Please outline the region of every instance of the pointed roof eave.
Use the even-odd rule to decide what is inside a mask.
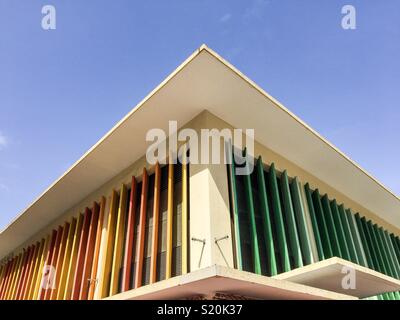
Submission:
[[[294,163],[374,213],[397,228],[400,228],[400,198],[314,130],[206,45],[202,45],[137,105],[102,138],[0,233],[0,258],[21,244],[50,223],[144,154],[146,149],[145,132],[151,128],[161,128],[168,131],[168,120],[177,120],[181,126],[206,108],[236,128],[256,128],[256,140]],[[136,146],[131,150],[119,147],[129,145]],[[267,126],[272,116],[274,126]],[[338,168],[338,172],[332,173],[330,168]],[[284,133],[274,127],[286,128]],[[302,144],[307,153],[297,147]],[[319,158],[314,154],[325,155]],[[67,190],[69,196],[65,197]]]

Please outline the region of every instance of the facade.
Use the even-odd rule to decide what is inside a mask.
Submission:
[[[84,300],[89,299],[379,299],[385,300],[400,299],[400,199],[392,193],[255,84],[209,48],[202,46],[153,91],[0,234],[0,299]],[[203,129],[212,129],[210,138],[217,138],[221,157],[233,156],[233,164],[188,161],[195,150],[192,139],[179,139],[185,128],[200,135]],[[170,156],[154,165],[145,160],[149,144],[145,138],[148,131],[155,128],[171,133],[167,138],[168,144],[177,143],[184,151],[184,162],[173,163]],[[224,129],[233,134],[235,128],[255,130],[254,149],[247,159],[255,169],[246,175],[236,175],[236,169],[248,165],[237,162],[238,156],[250,152],[234,141],[232,145],[227,144],[216,134]],[[170,121],[178,121],[178,132],[169,132]]]

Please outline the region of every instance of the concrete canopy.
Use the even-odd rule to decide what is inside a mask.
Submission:
[[[106,300],[157,300],[184,299],[198,296],[209,297],[217,293],[238,295],[253,299],[262,299],[275,300],[279,299],[298,300],[356,300],[357,298],[352,296],[311,287],[283,280],[278,280],[268,277],[217,265],[214,265],[206,268],[197,270],[187,274],[160,281],[148,286],[145,286],[125,292],[106,298]]]
[[[342,193],[396,227],[400,229],[400,199],[284,107],[236,69],[210,49],[203,45],[198,49],[87,152],[26,209],[0,233],[0,258],[4,256],[23,243],[70,208],[145,154],[148,144],[145,140],[146,132],[152,128],[159,128],[168,132],[168,120],[176,120],[180,127],[205,109],[237,128],[255,128],[257,141],[286,158]]]
[[[284,280],[309,286],[339,293],[346,294],[360,298],[364,298],[378,295],[382,293],[400,291],[400,280],[388,276],[370,269],[348,261],[335,257],[327,259],[274,276],[273,279]],[[349,274],[349,270],[353,270],[355,278],[354,284],[354,288],[347,289],[342,286],[342,281],[345,276]]]

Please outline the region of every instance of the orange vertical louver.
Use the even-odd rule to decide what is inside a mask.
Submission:
[[[60,225],[57,231],[57,235],[53,252],[52,253],[51,259],[49,267],[49,272],[52,274],[49,274],[49,281],[44,298],[45,300],[49,300],[53,289],[54,288],[56,287],[55,278],[56,273],[55,271],[56,265],[56,261],[58,257],[58,254],[60,250],[61,241],[63,232],[63,227],[61,226]]]
[[[55,284],[54,288],[49,288],[50,294],[49,299],[54,300],[57,298],[57,290],[60,284],[60,283],[62,264],[64,257],[66,249],[66,244],[69,232],[70,225],[67,221],[64,225],[62,233],[60,245],[54,267],[55,267],[55,276],[54,278]]]
[[[45,297],[46,289],[48,284],[47,283],[48,278],[49,274],[48,275],[49,270],[47,267],[51,264],[51,260],[55,245],[57,236],[57,231],[53,229],[51,239],[48,250],[47,250],[42,273],[42,277],[40,286],[39,291],[39,300],[43,300]],[[44,273],[44,270],[46,266],[46,271],[48,273]]]
[[[104,216],[105,207],[106,201],[105,197],[102,197],[100,205],[100,209],[97,227],[96,235],[96,239],[94,251],[93,263],[89,284],[88,300],[93,300],[96,286],[97,282],[97,274],[99,259],[100,249],[102,237],[102,232]]]
[[[153,212],[153,218],[152,241],[151,255],[150,272],[150,283],[153,283],[157,281],[157,264],[158,242],[159,220],[160,198],[161,171],[158,162],[155,167],[154,199]]]
[[[142,183],[141,200],[139,221],[138,240],[137,238],[138,244],[138,249],[136,253],[137,259],[136,257],[137,265],[135,272],[135,288],[141,287],[142,283],[143,262],[144,250],[145,232],[145,228],[147,205],[148,179],[148,175],[146,170],[144,167],[142,178]]]
[[[129,207],[128,216],[126,236],[125,249],[123,266],[122,287],[122,292],[126,291],[130,289],[130,282],[132,266],[132,254],[133,250],[135,229],[136,209],[137,205],[136,201],[137,195],[137,182],[134,176],[132,178],[131,187]]]
[[[85,256],[83,269],[82,274],[82,278],[79,299],[81,300],[85,300],[88,298],[89,280],[92,267],[93,258],[94,250],[96,239],[97,228],[99,216],[99,205],[95,202],[94,202],[92,211],[92,215],[90,224]]]
[[[82,273],[84,266],[85,253],[87,244],[89,230],[91,218],[91,210],[88,208],[86,208],[85,211],[84,219],[80,238],[77,258],[75,271],[74,278],[72,293],[72,300],[76,300],[79,299],[79,295],[81,286],[82,278]]]

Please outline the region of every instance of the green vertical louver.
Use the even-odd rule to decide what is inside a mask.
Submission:
[[[305,192],[309,209],[313,230],[314,235],[317,249],[318,255],[319,260],[324,260],[325,258],[323,247],[318,225],[318,220],[317,220],[315,211],[313,203],[311,191],[309,187],[309,186],[308,182],[305,186]]]
[[[261,270],[259,250],[258,240],[257,235],[255,215],[254,208],[253,196],[251,182],[250,174],[244,176],[245,189],[247,205],[248,212],[249,216],[250,226],[250,232],[251,240],[250,238],[252,252],[254,272],[257,274],[261,274]],[[243,155],[244,159],[246,156],[246,150],[244,150]],[[249,163],[246,162],[246,166],[249,167]]]
[[[296,225],[293,207],[291,197],[288,178],[286,170],[282,173],[280,181],[281,181],[282,199],[283,197],[283,206],[285,214],[286,229],[288,232],[288,236],[291,256],[293,257],[293,264],[294,268],[297,268],[303,266],[302,255],[298,238],[297,226]]]
[[[389,232],[379,225],[352,211],[343,204],[325,194],[321,195],[318,189],[312,190],[308,183],[302,184],[297,177],[290,178],[286,169],[278,173],[273,162],[269,167],[264,166],[261,156],[256,161],[254,172],[243,175],[235,175],[236,164],[234,160],[229,167],[229,182],[235,244],[234,245],[238,268],[260,274],[271,276],[336,256],[400,280],[400,240],[398,236]],[[368,299],[392,300],[400,298],[399,292],[388,292]]]
[[[236,176],[235,157],[232,149],[232,156],[230,168],[229,173],[230,180],[231,196],[231,200],[233,212],[234,227],[235,245],[236,253],[237,267],[239,270],[243,270],[242,256],[241,241],[240,229],[239,218],[238,199],[237,195]]]
[[[351,261],[358,264],[359,262],[357,251],[355,246],[355,242],[353,238],[351,230],[346,214],[343,204],[340,204],[338,208],[339,213],[346,239],[346,243],[347,243],[350,256],[350,261]]]
[[[282,271],[286,272],[291,270],[288,249],[286,239],[285,227],[283,219],[281,206],[276,174],[275,167],[273,163],[272,163],[269,170],[269,187],[271,192],[272,198],[272,203],[273,213],[276,231],[280,258],[281,262],[281,267]]]
[[[322,198],[321,200],[326,223],[327,225],[330,241],[332,248],[333,255],[338,257],[342,257],[342,255],[337,234],[336,229],[332,215],[331,209],[329,204],[329,200],[327,194],[325,194]]]
[[[323,249],[325,258],[329,258],[333,256],[333,253],[328,230],[321,202],[320,195],[318,189],[317,189],[312,193],[313,198],[313,202],[315,211],[317,217],[318,227],[320,233],[323,246]]]
[[[307,265],[313,263],[314,261],[312,254],[311,244],[311,240],[307,226],[305,215],[305,210],[301,198],[301,193],[299,187],[299,182],[296,176],[292,181],[290,186],[295,214],[296,218],[297,226],[300,242],[301,249],[303,256],[304,264]]]
[[[257,161],[257,165],[256,169],[257,177],[258,187],[260,194],[260,199],[262,214],[263,227],[264,233],[265,245],[267,253],[267,267],[267,271],[268,275],[272,276],[277,274],[277,268],[275,256],[275,251],[271,220],[270,217],[270,213],[268,205],[268,199],[265,180],[262,159],[260,156]]]

